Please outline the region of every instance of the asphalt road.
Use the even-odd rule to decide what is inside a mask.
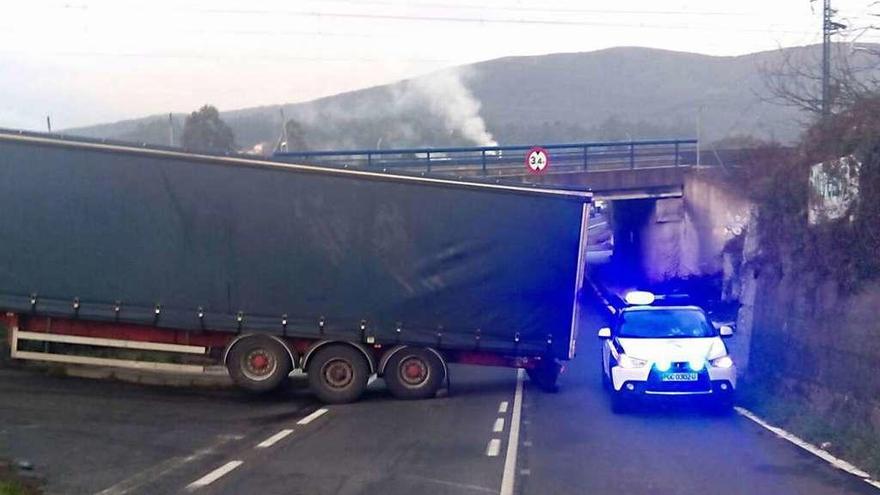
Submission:
[[[360,403],[322,408],[297,384],[275,397],[256,399],[231,390],[179,390],[46,376],[32,371],[0,370],[0,456],[33,461],[36,474],[46,480],[50,494],[153,494],[170,493],[225,494],[459,494],[500,493],[515,405],[516,371],[506,369],[453,367],[451,393],[429,401],[392,401],[378,380]],[[806,453],[739,416],[710,416],[686,405],[650,405],[626,416],[613,415],[599,382],[598,343],[591,332],[604,321],[598,307],[586,312],[578,358],[567,367],[558,394],[537,392],[525,379],[516,463],[507,462],[508,475],[515,483],[515,493],[535,495],[556,494],[878,494],[878,490]]]

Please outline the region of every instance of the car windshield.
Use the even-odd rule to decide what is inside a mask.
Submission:
[[[634,338],[691,338],[712,337],[716,335],[715,329],[710,325],[705,316],[701,311],[689,309],[664,309],[660,310],[623,312],[617,334],[619,337]]]

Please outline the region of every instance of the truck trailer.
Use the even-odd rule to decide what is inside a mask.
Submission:
[[[524,184],[341,167],[311,166],[252,156],[200,154],[174,149],[2,129],[0,139],[0,311],[14,359],[194,372],[222,364],[238,386],[261,393],[279,387],[294,369],[306,372],[311,390],[323,401],[335,403],[357,400],[373,374],[384,379],[390,392],[398,398],[431,398],[448,378],[448,362],[524,368],[542,387],[554,387],[561,361],[574,358],[584,272],[590,192]]]

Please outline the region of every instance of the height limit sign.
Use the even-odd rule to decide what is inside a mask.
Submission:
[[[546,149],[539,147],[532,147],[526,156],[526,165],[531,173],[540,174],[544,172],[549,165],[549,155]]]

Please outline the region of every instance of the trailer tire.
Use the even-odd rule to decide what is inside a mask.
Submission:
[[[333,404],[348,403],[357,400],[365,390],[370,373],[369,365],[364,356],[360,351],[348,345],[332,345],[319,349],[309,362],[307,372],[310,389],[323,402]]]
[[[561,371],[561,365],[553,359],[541,363],[536,367],[526,369],[527,373],[531,382],[533,382],[538,388],[547,393],[556,393],[559,389],[557,382]]]
[[[432,352],[424,348],[412,347],[406,347],[399,350],[391,357],[386,365],[383,377],[390,392],[395,398],[408,400],[415,399],[422,399],[434,397],[445,379],[445,371],[442,361]]]
[[[238,386],[251,392],[264,393],[276,390],[284,384],[292,370],[292,364],[289,352],[282,343],[268,336],[256,335],[243,338],[234,344],[229,351],[226,361],[226,366],[230,376]]]

